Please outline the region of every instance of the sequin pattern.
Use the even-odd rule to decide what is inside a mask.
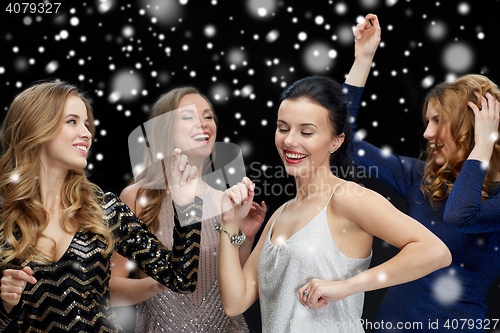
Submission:
[[[215,201],[214,189],[208,189],[199,195],[203,199],[202,238],[199,265],[197,289],[191,294],[179,294],[168,290],[153,297],[137,306],[137,318],[136,333],[182,332],[223,332],[240,333],[249,332],[243,316],[227,317],[222,307],[218,286],[217,273],[218,262],[217,257],[219,246],[219,233],[214,231],[214,220],[220,217]],[[167,193],[162,203],[160,214],[160,228],[156,234],[161,242],[170,247],[173,241],[172,231],[174,212],[172,211],[171,196]]]
[[[19,332],[123,332],[120,326],[114,323],[115,314],[111,308],[109,284],[110,276],[110,255],[102,254],[105,247],[104,238],[87,231],[79,231],[75,235],[68,249],[59,261],[50,263],[46,265],[28,261],[22,262],[13,261],[5,268],[18,269],[27,266],[31,267],[37,280],[37,284],[27,284],[19,304],[12,311],[10,315],[6,314],[0,305],[0,331],[13,319]],[[135,216],[113,193],[106,193],[101,207],[105,213],[105,222],[112,231],[115,243],[115,251],[129,258],[134,258],[139,268],[173,290],[183,293],[192,292],[196,286],[201,223],[197,223],[184,227],[177,224],[174,233],[174,250],[170,251],[159,242]]]

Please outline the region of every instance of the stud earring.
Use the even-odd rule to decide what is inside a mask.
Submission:
[[[332,150],[330,150],[330,153],[333,154],[335,152]]]

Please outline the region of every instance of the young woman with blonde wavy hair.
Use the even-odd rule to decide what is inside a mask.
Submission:
[[[390,288],[385,296],[375,320],[380,324],[376,332],[389,332],[397,328],[399,332],[482,332],[486,329],[492,329],[496,322],[488,320],[485,302],[489,287],[500,274],[500,143],[499,138],[500,90],[494,82],[483,75],[470,74],[462,76],[453,82],[446,82],[436,85],[426,96],[423,109],[423,118],[426,128],[423,136],[427,141],[426,160],[384,154],[381,150],[362,140],[355,140],[353,159],[356,164],[363,166],[377,166],[379,179],[400,194],[407,204],[409,214],[441,239],[450,249],[453,259],[452,264],[415,281]],[[356,127],[357,113],[363,90],[380,37],[380,33],[374,33],[373,28],[367,25],[359,27],[355,34],[355,61],[345,85],[351,105],[352,129]]]
[[[36,331],[51,332],[55,331],[122,332],[122,328],[113,321],[115,316],[110,307],[109,283],[111,254],[114,250],[134,260],[140,269],[166,286],[183,293],[192,292],[196,285],[196,272],[198,264],[200,224],[177,220],[175,246],[173,252],[164,247],[114,194],[104,193],[87,179],[85,169],[94,131],[92,111],[89,102],[74,86],[64,82],[42,82],[29,87],[18,95],[11,104],[2,127],[3,154],[0,159],[0,243],[2,247],[0,266],[1,279],[0,330],[10,325],[20,332]],[[186,209],[196,199],[192,191],[178,197],[179,209]],[[179,159],[173,164],[176,177],[182,177],[184,173],[178,169]],[[186,180],[198,184],[194,176]]]

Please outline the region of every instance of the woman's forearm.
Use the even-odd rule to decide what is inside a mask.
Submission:
[[[382,264],[361,273],[349,279],[345,280],[345,287],[348,295],[366,291],[376,290],[412,281],[420,278],[434,271],[450,265],[451,263],[451,255],[449,250],[444,244],[439,241],[432,244],[428,242],[413,242],[406,245],[396,256]]]
[[[110,281],[110,292],[112,305],[113,307],[118,306],[132,305],[140,303],[154,296],[163,290],[167,290],[160,283],[149,277],[141,279],[134,279],[122,277],[113,277]]]
[[[246,282],[240,262],[240,250],[231,243],[228,236],[221,232],[220,240],[218,274],[220,295],[225,313],[229,316],[233,316],[238,315],[246,311],[251,304],[247,306],[245,301],[246,291]],[[232,230],[228,227],[228,232],[232,234],[237,233],[238,229]],[[222,222],[221,226],[225,229]]]
[[[345,83],[357,87],[364,87],[365,85],[371,68],[373,57],[362,57],[364,58],[358,57],[360,58],[356,58],[346,79]]]
[[[242,267],[243,267],[249,256],[252,250],[254,239],[246,238],[242,245],[240,246],[239,251],[239,259],[241,266]]]
[[[472,150],[468,157],[468,159],[478,160],[480,161],[487,167],[491,159],[493,153],[494,141],[491,142],[481,143],[476,144]]]

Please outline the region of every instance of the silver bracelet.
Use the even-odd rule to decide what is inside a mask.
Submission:
[[[238,234],[231,235],[230,233],[222,228],[220,224],[220,219],[218,219],[214,221],[214,228],[216,232],[218,232],[222,231],[227,234],[232,244],[238,248],[242,245],[246,238],[246,236],[244,232],[240,229]]]

